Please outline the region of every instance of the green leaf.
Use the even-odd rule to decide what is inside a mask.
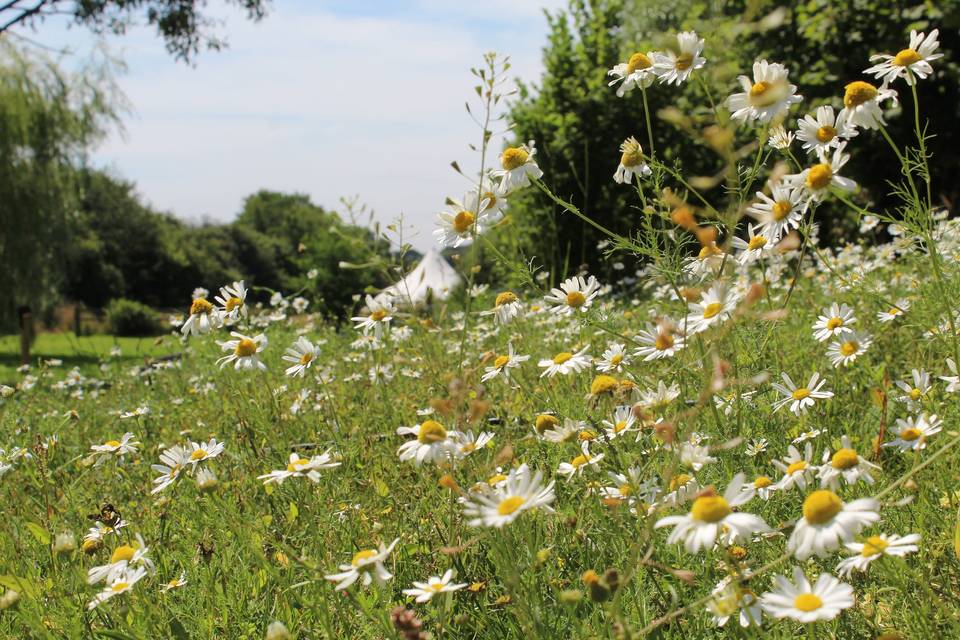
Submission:
[[[102,630],[95,633],[97,637],[107,638],[111,638],[115,640],[139,640],[133,636],[128,635],[118,631],[110,630]]]
[[[42,544],[49,545],[51,541],[51,538],[49,534],[41,525],[33,522],[27,522],[26,526],[35,538]]]
[[[8,589],[12,589],[23,595],[27,595],[33,598],[38,598],[39,592],[34,581],[12,575],[0,575],[0,584]]]
[[[186,630],[180,621],[176,618],[170,621],[170,631],[172,636],[178,640],[189,640],[190,637]]]
[[[291,501],[288,508],[287,517],[288,522],[293,522],[298,518],[299,512],[297,505]]]
[[[374,482],[374,487],[378,496],[383,497],[387,497],[390,493],[389,486],[383,480],[378,478]]]
[[[954,550],[956,555],[960,558],[960,517],[955,525],[954,542]]]

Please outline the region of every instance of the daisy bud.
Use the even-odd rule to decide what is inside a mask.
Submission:
[[[590,586],[600,581],[600,577],[594,570],[590,569],[582,573],[581,580],[585,585]]]
[[[560,422],[556,416],[548,414],[539,414],[535,420],[535,428],[538,433],[541,434],[558,426]]]
[[[576,604],[582,600],[583,593],[577,590],[565,590],[560,593],[559,598],[561,602],[565,604],[572,605]]]
[[[286,626],[281,621],[274,621],[268,626],[266,631],[265,640],[287,640],[292,637]]]
[[[91,555],[97,551],[102,545],[101,539],[97,538],[89,538],[91,539],[86,539],[81,543],[81,547],[82,551],[86,554]]]
[[[52,550],[54,554],[66,553],[74,551],[76,548],[76,540],[74,536],[71,532],[64,532],[57,535],[52,546]]]
[[[20,599],[20,593],[12,589],[7,589],[0,597],[0,610],[6,610],[16,605]]]
[[[597,375],[591,384],[590,391],[591,395],[595,397],[607,393],[612,393],[617,387],[619,383],[616,379],[611,376],[605,375]]]
[[[711,226],[707,226],[703,227],[699,227],[693,232],[696,236],[698,240],[703,247],[710,247],[715,243],[717,236],[717,231],[715,227]]]

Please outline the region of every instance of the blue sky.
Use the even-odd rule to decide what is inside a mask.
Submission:
[[[240,12],[211,3],[212,11],[226,22],[217,32],[227,37],[229,49],[201,54],[194,68],[173,60],[152,30],[138,27],[123,37],[107,37],[106,46],[125,61],[128,71],[118,80],[134,111],[124,120],[125,133],[114,133],[94,152],[93,162],[137,183],[140,194],[154,206],[189,220],[231,220],[239,210],[244,196],[260,188],[306,192],[319,204],[336,209],[341,197],[357,196],[375,210],[379,221],[391,222],[401,213],[417,234],[407,239],[422,250],[432,243],[433,218],[448,196],[459,197],[467,185],[448,165],[456,159],[465,170],[477,163],[467,144],[478,141],[480,132],[463,109],[474,84],[468,68],[481,64],[483,53],[491,50],[512,56],[511,74],[529,81],[539,78],[547,25],[541,9],[563,7],[565,0],[486,0],[482,2],[423,0],[365,2],[345,0],[274,0],[270,14],[261,23],[249,23]],[[52,21],[23,34],[50,47],[69,47],[79,59],[100,43],[85,30]]]

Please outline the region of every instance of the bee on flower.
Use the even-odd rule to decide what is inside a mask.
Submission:
[[[787,618],[803,623],[833,620],[842,610],[852,607],[854,603],[853,588],[827,573],[821,574],[812,586],[800,567],[795,567],[793,583],[781,575],[774,576],[775,590],[762,594],[760,601],[764,612],[777,619]]]
[[[498,191],[501,196],[505,196],[517,189],[529,186],[531,177],[536,180],[542,177],[543,173],[534,159],[536,152],[534,140],[530,140],[527,144],[505,149],[500,156],[501,169],[490,172],[491,178],[500,180]]]
[[[453,574],[453,570],[449,569],[441,576],[435,576],[431,577],[425,582],[413,582],[413,588],[403,590],[404,595],[415,596],[416,603],[424,603],[429,601],[435,596],[442,593],[451,593],[468,586],[468,583],[452,584]]]
[[[287,348],[281,359],[293,364],[285,370],[285,375],[296,377],[304,377],[306,372],[312,365],[319,354],[319,347],[315,345],[304,336],[299,336],[291,346]]]
[[[893,429],[896,439],[883,444],[884,447],[895,447],[902,452],[917,451],[924,449],[930,436],[940,432],[942,428],[942,421],[935,415],[929,415],[925,413],[915,416],[909,416],[905,419],[898,419]]]
[[[549,305],[552,313],[560,315],[571,315],[577,312],[586,312],[599,294],[600,284],[593,275],[586,279],[581,276],[574,276],[561,283],[560,288],[553,288],[548,295],[544,297],[544,301]]]
[[[732,94],[727,100],[727,104],[732,113],[731,117],[742,122],[754,121],[766,123],[784,116],[791,105],[802,101],[802,96],[796,94],[797,87],[787,81],[789,72],[781,63],[769,63],[765,59],[753,63],[753,80],[744,74],[737,78],[744,92]]]
[[[532,472],[525,463],[510,470],[505,480],[489,492],[478,494],[470,494],[464,504],[464,514],[469,518],[468,525],[475,527],[485,526],[500,528],[512,522],[525,512],[541,509],[548,512],[553,512],[549,505],[555,500],[553,480],[544,486],[541,471]]]
[[[858,454],[852,447],[849,437],[845,434],[841,439],[841,447],[831,455],[829,451],[825,449],[822,460],[822,465],[818,468],[817,473],[821,487],[839,491],[841,478],[847,485],[853,485],[861,480],[867,484],[874,484],[875,480],[870,473],[880,471],[879,466],[868,461]]]
[[[614,181],[619,184],[632,183],[635,178],[641,178],[651,175],[652,171],[644,160],[643,151],[641,145],[635,138],[631,136],[622,143],[620,147],[621,157],[618,167],[613,177]]]
[[[94,454],[99,454],[96,459],[95,466],[100,466],[110,459],[116,456],[121,461],[126,454],[135,454],[140,443],[132,440],[135,437],[133,433],[127,432],[122,436],[120,440],[109,440],[100,445],[93,445],[90,447]]]
[[[215,301],[221,306],[217,309],[224,324],[231,325],[237,322],[242,318],[246,318],[248,313],[246,303],[247,290],[244,281],[241,280],[220,288],[220,295],[215,297]]]
[[[650,86],[656,78],[652,67],[657,52],[635,52],[630,57],[627,62],[618,64],[608,71],[607,75],[614,78],[608,83],[608,87],[620,83],[615,94],[619,97],[623,97],[635,88],[643,89]]]
[[[825,105],[817,108],[816,115],[806,114],[798,123],[799,130],[796,137],[801,140],[803,149],[809,153],[825,153],[859,134],[856,128],[847,122],[847,113],[841,110],[838,118],[832,106]]]
[[[266,365],[260,361],[258,354],[267,346],[268,340],[265,334],[250,337],[233,330],[230,334],[235,339],[224,341],[217,341],[222,350],[229,353],[217,361],[218,365],[222,368],[233,361],[235,370],[248,369],[267,370]]]
[[[287,479],[293,477],[305,477],[315,483],[319,483],[321,475],[319,471],[340,466],[340,462],[335,460],[328,450],[321,454],[305,458],[296,453],[290,453],[289,461],[285,469],[275,470],[257,477],[266,484],[274,483],[281,484]]]
[[[770,530],[769,526],[759,516],[732,510],[747,501],[742,490],[745,476],[741,473],[734,476],[723,495],[719,495],[711,489],[702,492],[695,498],[689,514],[680,516],[669,516],[659,519],[653,526],[658,529],[669,526],[674,527],[667,539],[667,544],[683,543],[686,550],[690,553],[697,553],[702,549],[710,549],[722,532],[722,540],[732,542],[749,539],[754,533],[762,533]]]
[[[653,52],[653,72],[661,83],[674,84],[678,86],[689,79],[694,70],[700,69],[705,65],[706,59],[701,56],[706,43],[694,31],[677,33],[677,50],[668,49],[664,52]]]
[[[382,586],[393,576],[386,568],[384,564],[395,546],[399,541],[398,537],[386,547],[380,542],[379,549],[365,549],[355,553],[350,563],[338,565],[340,572],[323,576],[328,580],[336,583],[335,591],[346,589],[359,580],[365,588],[375,581]]]
[[[822,389],[826,383],[826,379],[821,379],[818,372],[813,373],[807,385],[803,387],[798,387],[786,372],[781,372],[782,384],[774,382],[772,386],[784,397],[774,403],[773,407],[775,412],[788,405],[791,412],[798,416],[802,413],[806,413],[809,408],[814,406],[816,400],[825,400],[833,397],[833,392]]]
[[[875,54],[870,57],[870,62],[881,61],[865,70],[865,74],[871,74],[885,86],[899,78],[903,78],[908,85],[915,85],[917,78],[925,79],[934,72],[930,62],[943,57],[943,53],[936,53],[939,46],[938,36],[939,32],[937,28],[927,34],[911,29],[910,40],[908,47],[899,51],[896,55],[884,54]]]
[[[904,557],[909,554],[918,551],[919,534],[912,534],[905,536],[882,534],[867,537],[863,542],[850,542],[845,545],[848,550],[856,554],[844,559],[837,565],[837,571],[839,575],[849,578],[853,571],[866,572],[870,564],[884,556],[897,557]]]

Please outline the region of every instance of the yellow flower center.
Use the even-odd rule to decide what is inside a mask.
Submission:
[[[228,312],[229,312],[243,305],[243,301],[241,298],[234,296],[226,300],[225,307]]]
[[[810,395],[810,391],[806,388],[798,388],[792,392],[792,398],[795,400],[802,400],[808,398]]]
[[[627,63],[626,75],[630,75],[639,69],[647,69],[652,67],[652,63],[648,56],[643,53],[638,52],[633,54],[632,54]]]
[[[356,553],[353,557],[351,563],[353,567],[358,568],[369,560],[377,555],[377,551],[370,549],[362,550]]]
[[[504,516],[513,514],[526,502],[525,498],[518,496],[510,496],[501,501],[497,508],[498,514]]]
[[[795,473],[803,471],[807,468],[807,461],[801,460],[788,465],[786,472],[788,476],[792,475]]]
[[[510,171],[518,168],[525,164],[529,158],[529,153],[525,150],[518,147],[513,147],[505,150],[502,154],[501,159],[501,163],[504,170]]]
[[[727,501],[721,496],[701,496],[696,499],[693,504],[690,512],[693,519],[703,522],[714,523],[721,520],[731,513],[732,510]]]
[[[507,479],[507,476],[503,474],[495,474],[488,479],[487,482],[489,486],[494,486],[499,483]]]
[[[900,432],[900,438],[905,441],[914,441],[918,439],[922,434],[920,430],[912,427],[908,427]]]
[[[828,164],[824,163],[820,163],[815,165],[809,169],[806,180],[806,183],[809,188],[817,191],[822,190],[828,187],[832,181],[833,175],[832,167]]]
[[[190,309],[190,315],[207,314],[213,310],[213,305],[204,298],[198,298],[193,300]]]
[[[676,61],[675,66],[677,70],[684,71],[690,69],[693,63],[693,55],[689,53],[683,53],[677,57]]]
[[[910,390],[909,395],[910,398],[915,401],[919,400],[922,396],[922,392],[919,388],[914,388]]]
[[[897,53],[892,62],[893,65],[902,67],[906,67],[922,60],[922,56],[914,49],[907,48],[902,50]]]
[[[133,557],[135,553],[135,549],[128,545],[121,545],[115,549],[111,557],[110,562],[111,564],[123,561],[130,561]]]
[[[369,316],[370,319],[375,322],[379,322],[383,320],[387,316],[387,312],[382,309],[378,309],[371,312]]]
[[[867,557],[882,553],[890,544],[879,536],[870,536],[864,543],[861,553],[862,557]]]
[[[692,478],[690,475],[682,473],[672,476],[669,485],[669,489],[672,491],[687,484]]]
[[[495,307],[498,307],[515,302],[516,302],[518,298],[513,292],[509,291],[505,291],[497,295],[495,302]]]
[[[712,256],[718,255],[722,253],[720,249],[714,244],[707,244],[709,245],[704,245],[698,253],[698,259],[703,260],[708,258]]]
[[[191,453],[190,460],[202,460],[206,458],[208,454],[206,450],[202,448],[198,448]]]
[[[432,420],[428,420],[421,424],[418,434],[418,439],[421,443],[430,444],[444,441],[447,437],[447,430],[439,423]]]
[[[642,161],[643,156],[639,147],[635,147],[623,152],[622,154],[620,163],[625,167],[633,167],[639,165]]]
[[[831,462],[831,466],[836,469],[843,470],[849,469],[855,467],[859,464],[859,457],[855,450],[847,448],[840,448],[832,457]]]
[[[878,95],[878,91],[876,87],[868,82],[860,81],[854,81],[845,86],[844,104],[846,108],[854,108],[863,104],[873,99]]]
[[[585,295],[579,291],[572,291],[567,294],[566,299],[566,304],[570,307],[574,308],[578,308],[584,305],[586,301]]]
[[[759,236],[754,236],[749,240],[748,245],[748,250],[758,250],[763,248],[767,243],[767,239],[763,236],[757,235]]]
[[[541,434],[559,425],[559,419],[553,415],[545,414],[539,414],[535,421],[535,428],[537,432]]]
[[[811,612],[820,608],[823,604],[821,598],[814,594],[810,593],[806,593],[796,596],[794,604],[795,608],[804,612]]]
[[[614,391],[618,385],[617,380],[611,376],[605,375],[597,375],[591,384],[591,394],[594,396]]]
[[[614,426],[613,433],[619,433],[627,428],[627,421],[618,421]]]
[[[475,216],[471,212],[465,211],[461,211],[456,214],[452,223],[453,229],[459,234],[463,234],[470,230],[473,226],[475,221]]]
[[[804,517],[808,523],[815,525],[825,524],[834,518],[843,509],[843,503],[837,494],[829,490],[822,489],[812,492],[804,501],[802,509]]]
[[[825,325],[827,329],[832,331],[843,326],[844,322],[842,318],[838,317],[832,317],[827,321],[826,325]]]
[[[618,487],[618,491],[621,496],[628,496],[633,494],[634,490],[630,484],[623,484]]]
[[[121,446],[120,442],[116,440],[109,440],[104,443],[105,446],[113,448],[117,448]]]
[[[577,456],[571,461],[571,465],[572,465],[574,469],[578,469],[582,466],[589,463],[590,459],[585,455],[582,454]]]
[[[893,316],[899,315],[901,312],[901,310],[897,308],[891,308],[887,313],[888,315]]]
[[[781,82],[777,83],[773,83],[761,81],[754,84],[751,88],[748,94],[749,100],[752,105],[760,107],[765,107],[775,104],[784,94],[785,84]]]
[[[553,364],[560,365],[570,360],[573,356],[573,354],[569,352],[562,352],[558,354],[553,358]]]
[[[309,460],[304,458],[300,458],[290,463],[287,466],[287,471],[292,473],[299,471],[301,467],[309,463]]]
[[[783,220],[785,218],[792,212],[792,203],[787,200],[781,200],[775,202],[772,207],[772,217],[777,221]]]
[[[847,341],[840,345],[839,349],[839,353],[844,356],[848,357],[856,354],[859,348],[859,344],[855,341]]]
[[[722,304],[718,302],[714,302],[705,306],[703,312],[703,319],[710,319],[718,315],[722,309]]]
[[[610,359],[610,363],[615,366],[620,364],[623,360],[623,355],[618,353],[619,354],[614,354]]]
[[[673,347],[675,342],[673,338],[670,334],[666,333],[658,333],[654,343],[654,347],[658,350],[662,351],[667,350]]]
[[[497,369],[501,369],[507,365],[510,361],[510,357],[507,355],[501,355],[496,358],[493,366]]]
[[[114,592],[121,592],[125,590],[129,587],[129,583],[125,582],[117,582],[110,586],[110,590]]]
[[[762,489],[768,487],[772,484],[772,480],[766,476],[758,476],[755,480],[753,484],[756,489]]]
[[[579,432],[577,437],[579,441],[583,442],[584,441],[591,441],[595,439],[597,434],[592,431],[586,429]]]
[[[239,340],[235,350],[235,355],[239,357],[249,357],[254,355],[257,351],[257,346],[255,342],[248,338],[243,338]]]
[[[816,137],[819,142],[824,143],[830,142],[832,140],[837,136],[837,130],[833,126],[825,125],[818,128],[816,133]]]

